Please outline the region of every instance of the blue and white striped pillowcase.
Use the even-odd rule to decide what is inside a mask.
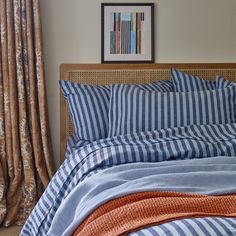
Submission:
[[[156,82],[144,84],[136,84],[131,86],[136,86],[142,89],[149,91],[167,92],[172,92],[174,91],[173,82],[170,80],[161,80]]]
[[[111,97],[109,113],[109,128],[108,137],[130,133],[145,131],[157,130],[165,128],[175,127],[179,127],[196,124],[217,124],[234,123],[236,120],[236,86],[230,86],[224,89],[195,91],[191,92],[177,92],[163,93],[146,91],[131,85],[121,85],[117,84],[111,86]]]
[[[61,79],[60,84],[61,90],[66,99],[68,104],[71,117],[76,136],[80,139],[85,140],[93,141],[98,139],[107,137],[108,127],[107,129],[108,119],[108,108],[110,93],[110,89],[108,85],[101,86],[85,85],[62,80]]]
[[[216,81],[212,81],[196,76],[190,75],[182,71],[180,71],[174,68],[172,68],[171,71],[171,77],[172,79],[175,92],[187,92],[192,91],[211,90],[216,89]]]
[[[226,80],[225,80],[222,76],[218,75],[216,77],[216,89],[225,88],[232,85],[235,86],[236,84],[230,81]]]
[[[110,97],[110,85],[96,85],[98,86],[90,85],[84,85],[67,81],[61,80],[60,85],[61,90],[67,101],[76,135],[79,139],[84,140],[92,141],[108,137],[108,113]],[[145,90],[150,91],[155,91],[166,92],[173,91],[173,86],[172,81],[160,81],[152,83],[135,85],[138,87]]]

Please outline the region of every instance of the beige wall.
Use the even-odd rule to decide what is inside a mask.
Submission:
[[[148,2],[155,2],[155,19],[156,55],[155,59],[157,63],[170,62],[236,62],[236,0],[153,0]],[[59,65],[62,63],[100,63],[100,8],[101,0],[41,0],[41,6],[45,57],[49,111],[54,151],[57,167],[59,163],[59,89],[58,85],[59,75]],[[115,2],[134,2],[130,0],[120,0]],[[104,2],[113,2],[107,0]]]
[[[232,24],[233,30],[233,38],[234,44],[233,49],[234,47],[234,54],[236,58],[236,0],[230,0],[233,2],[232,6],[233,4],[232,10],[233,8],[232,12],[231,17],[232,15],[233,26]]]

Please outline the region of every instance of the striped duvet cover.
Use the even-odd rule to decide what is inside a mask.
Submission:
[[[204,218],[184,219],[175,221],[163,224],[158,226],[154,226],[146,228],[134,233],[129,234],[129,236],[186,236],[232,236],[236,235],[236,218],[230,218],[208,217]]]
[[[74,231],[87,216],[98,207],[112,199],[134,193],[150,191],[169,191],[200,194],[212,196],[236,193],[236,124],[227,124],[223,125],[195,125],[178,128],[172,128],[149,132],[144,132],[100,140],[86,145],[82,147],[78,144],[73,146],[70,153],[55,175],[28,219],[22,230],[20,235],[72,235]],[[235,235],[236,227],[236,220],[232,217],[215,217],[199,217],[191,219],[181,219],[154,226],[146,226],[141,229],[134,231],[129,235],[209,235]]]

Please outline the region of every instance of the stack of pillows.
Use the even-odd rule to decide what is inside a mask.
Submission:
[[[84,85],[67,81],[61,80],[60,85],[61,90],[67,101],[69,108],[76,136],[79,140],[92,141],[109,137],[135,132],[156,130],[165,128],[186,126],[196,124],[215,124],[236,123],[236,86],[232,82],[224,80],[221,76],[216,76],[215,81],[209,81],[199,77],[191,75],[173,68],[171,70],[171,80],[167,81],[162,81],[146,84],[129,85],[127,84],[115,84],[102,86]]]

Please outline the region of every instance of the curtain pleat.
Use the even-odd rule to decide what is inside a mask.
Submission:
[[[39,5],[39,1],[35,0],[0,0],[0,35],[1,39],[0,48],[0,223],[6,226],[14,224],[23,224],[32,209],[36,203],[43,190],[47,185],[53,174],[53,160],[47,109],[44,69],[42,50],[42,37]]]

